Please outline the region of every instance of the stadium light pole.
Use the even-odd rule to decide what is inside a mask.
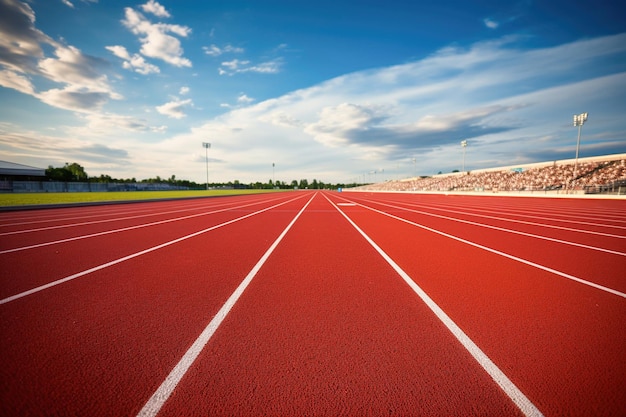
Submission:
[[[573,116],[573,125],[578,128],[578,134],[576,152],[574,172],[572,182],[575,181],[577,173],[577,169],[580,143],[581,131],[583,125],[586,121],[588,117],[588,113],[586,112]]]
[[[462,168],[462,172],[465,172],[465,155],[467,144],[467,140],[463,140],[462,142],[461,140],[461,145],[463,149],[463,157]]]
[[[273,172],[272,179],[273,187],[276,188],[275,179],[275,164],[273,161],[272,166]]]
[[[211,144],[207,142],[203,142],[202,145],[205,149],[206,169],[206,188],[208,191],[209,187],[209,179],[208,160],[208,150],[211,146]]]

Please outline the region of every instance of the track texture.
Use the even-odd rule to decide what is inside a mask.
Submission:
[[[313,192],[296,193],[0,213],[0,415],[325,415],[420,415],[438,416],[461,415],[622,415],[626,414],[626,201]]]

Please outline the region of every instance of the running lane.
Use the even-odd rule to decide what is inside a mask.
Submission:
[[[262,200],[243,198],[236,205],[214,207],[212,205],[199,212],[181,216],[177,213],[171,213],[167,207],[163,209],[168,215],[156,222],[152,219],[132,220],[122,220],[106,224],[107,229],[94,231],[91,224],[70,228],[71,238],[67,236],[68,231],[61,229],[46,230],[21,235],[33,241],[19,242],[15,235],[6,236],[2,243],[9,248],[0,252],[0,261],[4,265],[0,272],[0,300],[83,272],[134,254],[169,243],[237,219],[301,197],[292,193],[282,193],[280,197],[274,196],[267,196]],[[156,203],[156,207],[163,207],[162,203]],[[99,229],[104,225],[98,224]]]
[[[351,200],[360,202],[367,206],[393,215],[422,226],[431,228],[490,248],[494,248],[525,260],[549,267],[572,276],[584,278],[594,283],[622,292],[626,292],[626,282],[621,275],[614,272],[626,269],[626,232],[607,236],[578,233],[567,230],[543,228],[522,224],[505,224],[501,221],[495,222],[491,219],[469,219],[462,213],[448,213],[443,215],[433,210],[418,210],[396,203],[383,203],[371,198],[361,199],[351,197]],[[561,200],[563,208],[580,205],[578,200]],[[541,205],[544,199],[534,199]]]
[[[78,278],[0,305],[0,415],[75,415],[114,416],[135,415],[185,351],[271,244],[304,205],[309,197],[304,193],[293,201],[268,211],[232,223],[87,274]],[[95,253],[107,249],[86,239],[82,244]],[[62,252],[66,263],[74,260],[72,252]],[[142,234],[137,234],[132,239],[142,242]],[[29,255],[36,260],[38,250]],[[118,234],[118,239],[128,239],[122,234]],[[239,212],[237,217],[251,213]],[[171,223],[170,228],[177,229],[177,225]]]
[[[156,411],[159,416],[180,415],[455,415],[509,416],[521,414],[514,404],[391,267],[320,193],[306,209],[262,267],[161,409]]]
[[[623,415],[626,398],[626,362],[623,357],[626,350],[626,300],[621,296],[577,282],[470,244],[484,237],[478,228],[472,233],[461,227],[456,233],[449,224],[439,223],[452,235],[462,233],[466,242],[413,225],[368,208],[375,204],[341,206],[342,210],[396,261],[487,354],[545,415],[571,415],[576,416],[601,415],[612,416]],[[569,259],[580,256],[580,248],[570,249],[564,245],[538,240],[525,249],[529,255],[534,251]],[[589,278],[585,273],[596,266],[601,270],[604,257],[597,257],[590,251],[582,257],[589,263],[575,272],[579,278]],[[502,234],[500,239],[492,239],[493,248],[507,252],[518,238],[513,235]],[[621,267],[608,272],[607,282],[623,281],[625,266],[622,260]],[[351,194],[332,196],[337,203],[354,199]],[[537,209],[541,209],[544,200],[536,199]],[[437,230],[437,221],[429,225]],[[393,216],[403,215],[394,209]]]

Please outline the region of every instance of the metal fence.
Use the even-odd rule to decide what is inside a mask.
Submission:
[[[626,195],[626,180],[621,180],[612,183],[604,185],[588,186],[584,187],[584,194],[609,194]]]
[[[188,187],[177,186],[165,183],[102,183],[80,182],[35,181],[22,181],[0,180],[0,192],[9,193],[59,192],[98,192],[121,191],[157,191],[180,190],[187,190]]]

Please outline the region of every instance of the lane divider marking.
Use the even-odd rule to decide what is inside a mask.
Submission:
[[[448,209],[439,208],[431,206],[394,201],[395,204],[406,204],[412,207],[421,207],[427,209],[429,208],[435,210],[470,216],[503,221],[511,223],[517,223],[554,229],[570,231],[578,233],[591,234],[621,239],[626,239],[626,235],[619,235],[583,229],[578,229],[570,227],[559,226],[547,224],[514,219],[502,217],[487,215]],[[411,209],[404,207],[403,210],[413,211],[417,213],[424,213],[424,212]],[[554,219],[544,218],[544,220],[552,220]],[[598,224],[593,224],[594,226],[598,226]],[[366,201],[373,202],[370,200],[364,200]],[[384,203],[378,202],[380,204]]]
[[[357,203],[357,205],[392,218],[420,228],[469,245],[510,259],[548,272],[576,282],[622,297],[622,298],[626,298],[626,294],[617,290],[562,272],[513,255],[485,246],[423,225],[408,220],[401,217],[390,214],[380,210]]]
[[[216,331],[257,273],[264,264],[293,225],[316,196],[317,192],[309,200],[288,225],[256,264],[199,336],[147,402],[137,415],[137,417],[151,417],[156,416],[184,376]]]
[[[6,227],[30,225],[46,223],[69,221],[76,221],[80,219],[98,218],[109,217],[114,221],[118,219],[134,218],[143,216],[147,217],[162,214],[180,212],[184,211],[199,210],[207,206],[212,207],[206,204],[200,206],[198,205],[194,206],[190,205],[183,209],[172,210],[165,212],[156,212],[148,207],[144,207],[140,210],[132,210],[118,211],[114,210],[106,211],[93,211],[94,214],[88,214],[77,216],[66,216],[61,213],[55,216],[50,216],[24,217],[24,220],[31,218],[31,220],[14,223],[8,223],[0,224],[0,227]],[[37,229],[27,229],[25,232],[32,230],[36,231],[41,230],[46,230],[47,226]],[[109,220],[97,220],[92,223],[111,221]],[[78,223],[78,225],[85,224],[91,224],[90,220],[82,223]],[[79,209],[87,209],[87,207],[74,207]],[[126,217],[112,217],[116,216],[129,215]],[[214,206],[221,206],[225,204],[217,204]],[[99,206],[89,206],[94,208]],[[72,226],[75,224],[68,224]],[[68,208],[74,208],[72,207],[65,207]]]
[[[429,203],[428,207],[443,207],[465,209],[489,213],[495,213],[506,214],[521,217],[553,221],[558,222],[597,226],[597,221],[596,223],[580,220],[580,213],[584,213],[587,220],[607,221],[621,223],[626,223],[619,215],[613,215],[611,210],[607,215],[596,212],[596,216],[602,217],[593,217],[593,211],[591,214],[587,211],[578,210],[569,212],[575,214],[567,214],[567,212],[562,212],[558,214],[563,218],[545,217],[548,215],[555,215],[553,208],[538,210],[534,210],[535,205],[521,205],[517,204],[513,206],[509,205],[490,205],[488,210],[484,204],[477,205],[475,204],[469,205],[447,204],[435,203],[437,204]],[[611,228],[626,229],[626,226],[610,225],[605,224],[603,227]],[[534,213],[538,215],[531,215],[527,213]],[[571,218],[572,220],[566,218]]]
[[[496,365],[463,331],[427,294],[425,291],[414,282],[408,274],[361,229],[340,209],[331,200],[324,196],[347,220],[384,259],[403,279],[409,286],[422,300],[463,346],[523,413],[527,416],[544,416],[539,410],[521,391]]]
[[[486,224],[436,214],[417,210],[408,209],[408,208],[364,199],[364,201],[402,210],[439,218],[446,220],[454,221],[480,227],[482,227],[496,230],[525,236],[550,241],[567,245],[575,246],[621,256],[626,256],[626,252],[621,252],[603,248],[558,239],[514,230]]]
[[[185,220],[197,217],[228,211],[233,211],[245,207],[260,204],[260,201],[235,207],[230,207],[181,217],[169,219],[122,228],[104,231],[86,235],[77,236],[69,238],[52,241],[26,246],[3,250],[0,251],[0,254],[4,254],[26,250],[74,241],[84,239],[122,232],[147,227],[178,221]],[[273,199],[262,202],[267,202],[276,200],[277,199]]]
[[[137,257],[191,238],[219,228],[245,219],[302,198],[302,196],[271,206],[266,208],[208,228],[199,231],[158,245],[94,267],[55,281],[37,287],[6,298],[0,300],[0,305],[28,296],[78,278]]]

